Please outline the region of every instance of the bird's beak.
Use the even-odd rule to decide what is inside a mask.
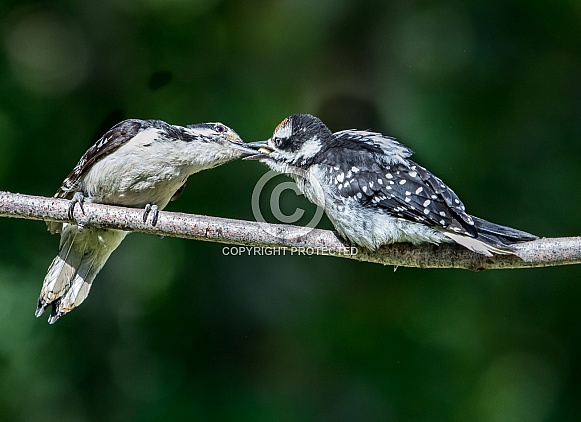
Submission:
[[[242,159],[246,160],[259,160],[265,158],[267,158],[269,154],[273,151],[268,145],[268,140],[263,140],[265,141],[260,141],[248,143],[244,145],[252,150],[252,154]]]
[[[240,151],[246,155],[253,155],[258,154],[256,150],[248,147],[249,144],[244,143],[241,138],[237,135],[233,136],[229,136],[227,139],[231,147],[235,149]]]
[[[246,144],[237,142],[230,142],[231,147],[242,152],[244,155],[249,156],[253,156],[257,154],[257,151],[253,149],[246,147]]]

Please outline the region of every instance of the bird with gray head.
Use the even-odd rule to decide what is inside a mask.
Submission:
[[[82,203],[99,203],[144,209],[143,219],[145,223],[151,214],[151,224],[156,226],[159,211],[180,195],[189,176],[200,171],[215,167],[249,152],[240,138],[233,130],[220,123],[207,123],[190,125],[185,127],[173,125],[159,120],[128,119],[115,125],[88,149],[58,190],[54,197],[71,199],[68,212],[71,223],[47,222],[50,233],[61,233],[59,253],[53,261],[44,280],[35,316],[41,316],[46,308],[52,304],[49,323],[54,323],[63,315],[81,304],[88,295],[94,279],[112,253],[119,245],[128,233],[124,231],[89,227],[83,228],[74,223],[73,213],[76,205],[84,212]]]
[[[441,180],[423,167],[411,160],[412,151],[394,138],[370,131],[348,130],[332,133],[322,121],[312,115],[298,114],[286,118],[276,128],[270,140],[246,144],[255,150],[255,154],[245,158],[259,160],[275,171],[287,174],[294,178],[299,188],[310,201],[323,208],[339,234],[355,244],[373,250],[383,245],[397,242],[432,243],[455,242],[475,252],[488,256],[495,254],[514,254],[513,244],[538,239],[534,235],[490,222],[468,214],[458,196]]]

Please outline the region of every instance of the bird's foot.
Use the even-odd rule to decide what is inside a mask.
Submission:
[[[79,204],[79,206],[83,214],[85,214],[84,208],[83,206],[85,199],[85,197],[82,192],[78,191],[74,195],[69,204],[67,212],[68,219],[72,222],[76,222],[74,218],[74,209],[76,204]]]
[[[143,222],[145,223],[151,211],[152,215],[152,226],[156,226],[158,219],[159,212],[158,207],[157,205],[153,204],[147,204],[144,211],[143,216]]]

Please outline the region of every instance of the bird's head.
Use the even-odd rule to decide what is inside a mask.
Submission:
[[[194,141],[207,143],[211,143],[224,148],[233,150],[236,154],[236,156],[241,156],[243,152],[250,153],[251,150],[245,147],[245,144],[239,136],[234,130],[223,124],[218,122],[212,123],[204,123],[188,125],[184,130],[184,136],[186,141]]]
[[[256,152],[246,146],[246,145],[235,131],[222,123],[216,122],[212,123],[206,123],[194,124],[183,127],[175,127],[180,133],[172,137],[185,141],[184,148],[184,154],[189,155],[195,155],[197,161],[201,164],[209,164],[218,165],[225,162],[246,155],[253,154]]]
[[[308,114],[297,114],[286,118],[276,127],[272,136],[268,140],[249,143],[245,145],[254,150],[254,154],[246,158],[260,160],[274,169],[285,168],[294,168],[301,169],[309,166],[317,155],[324,149],[333,135],[320,119]]]

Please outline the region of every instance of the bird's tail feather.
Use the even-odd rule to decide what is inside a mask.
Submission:
[[[112,252],[116,249],[127,233],[114,230],[90,229],[78,230],[77,226],[68,224],[63,227],[61,238],[59,255],[52,262],[44,281],[35,315],[39,317],[49,305],[53,305],[49,319],[51,324],[57,321],[59,317],[81,304],[87,296],[94,279],[105,263]]]
[[[76,230],[69,229],[62,232],[60,244],[59,254],[55,257],[50,266],[44,280],[36,311],[36,317],[41,316],[45,309],[51,304],[58,300],[68,289],[71,281],[74,277],[82,261],[83,255],[75,241],[76,235]]]
[[[478,238],[486,242],[501,248],[510,248],[510,246],[516,243],[526,242],[538,239],[538,237],[529,233],[505,226],[496,224],[480,218],[472,216],[476,228],[478,232]]]
[[[516,254],[515,249],[511,246],[517,243],[535,240],[539,238],[529,233],[508,227],[489,222],[480,218],[472,216],[477,234],[476,238],[451,232],[443,232],[443,234],[456,242],[473,251],[486,256],[491,256],[495,254]]]

